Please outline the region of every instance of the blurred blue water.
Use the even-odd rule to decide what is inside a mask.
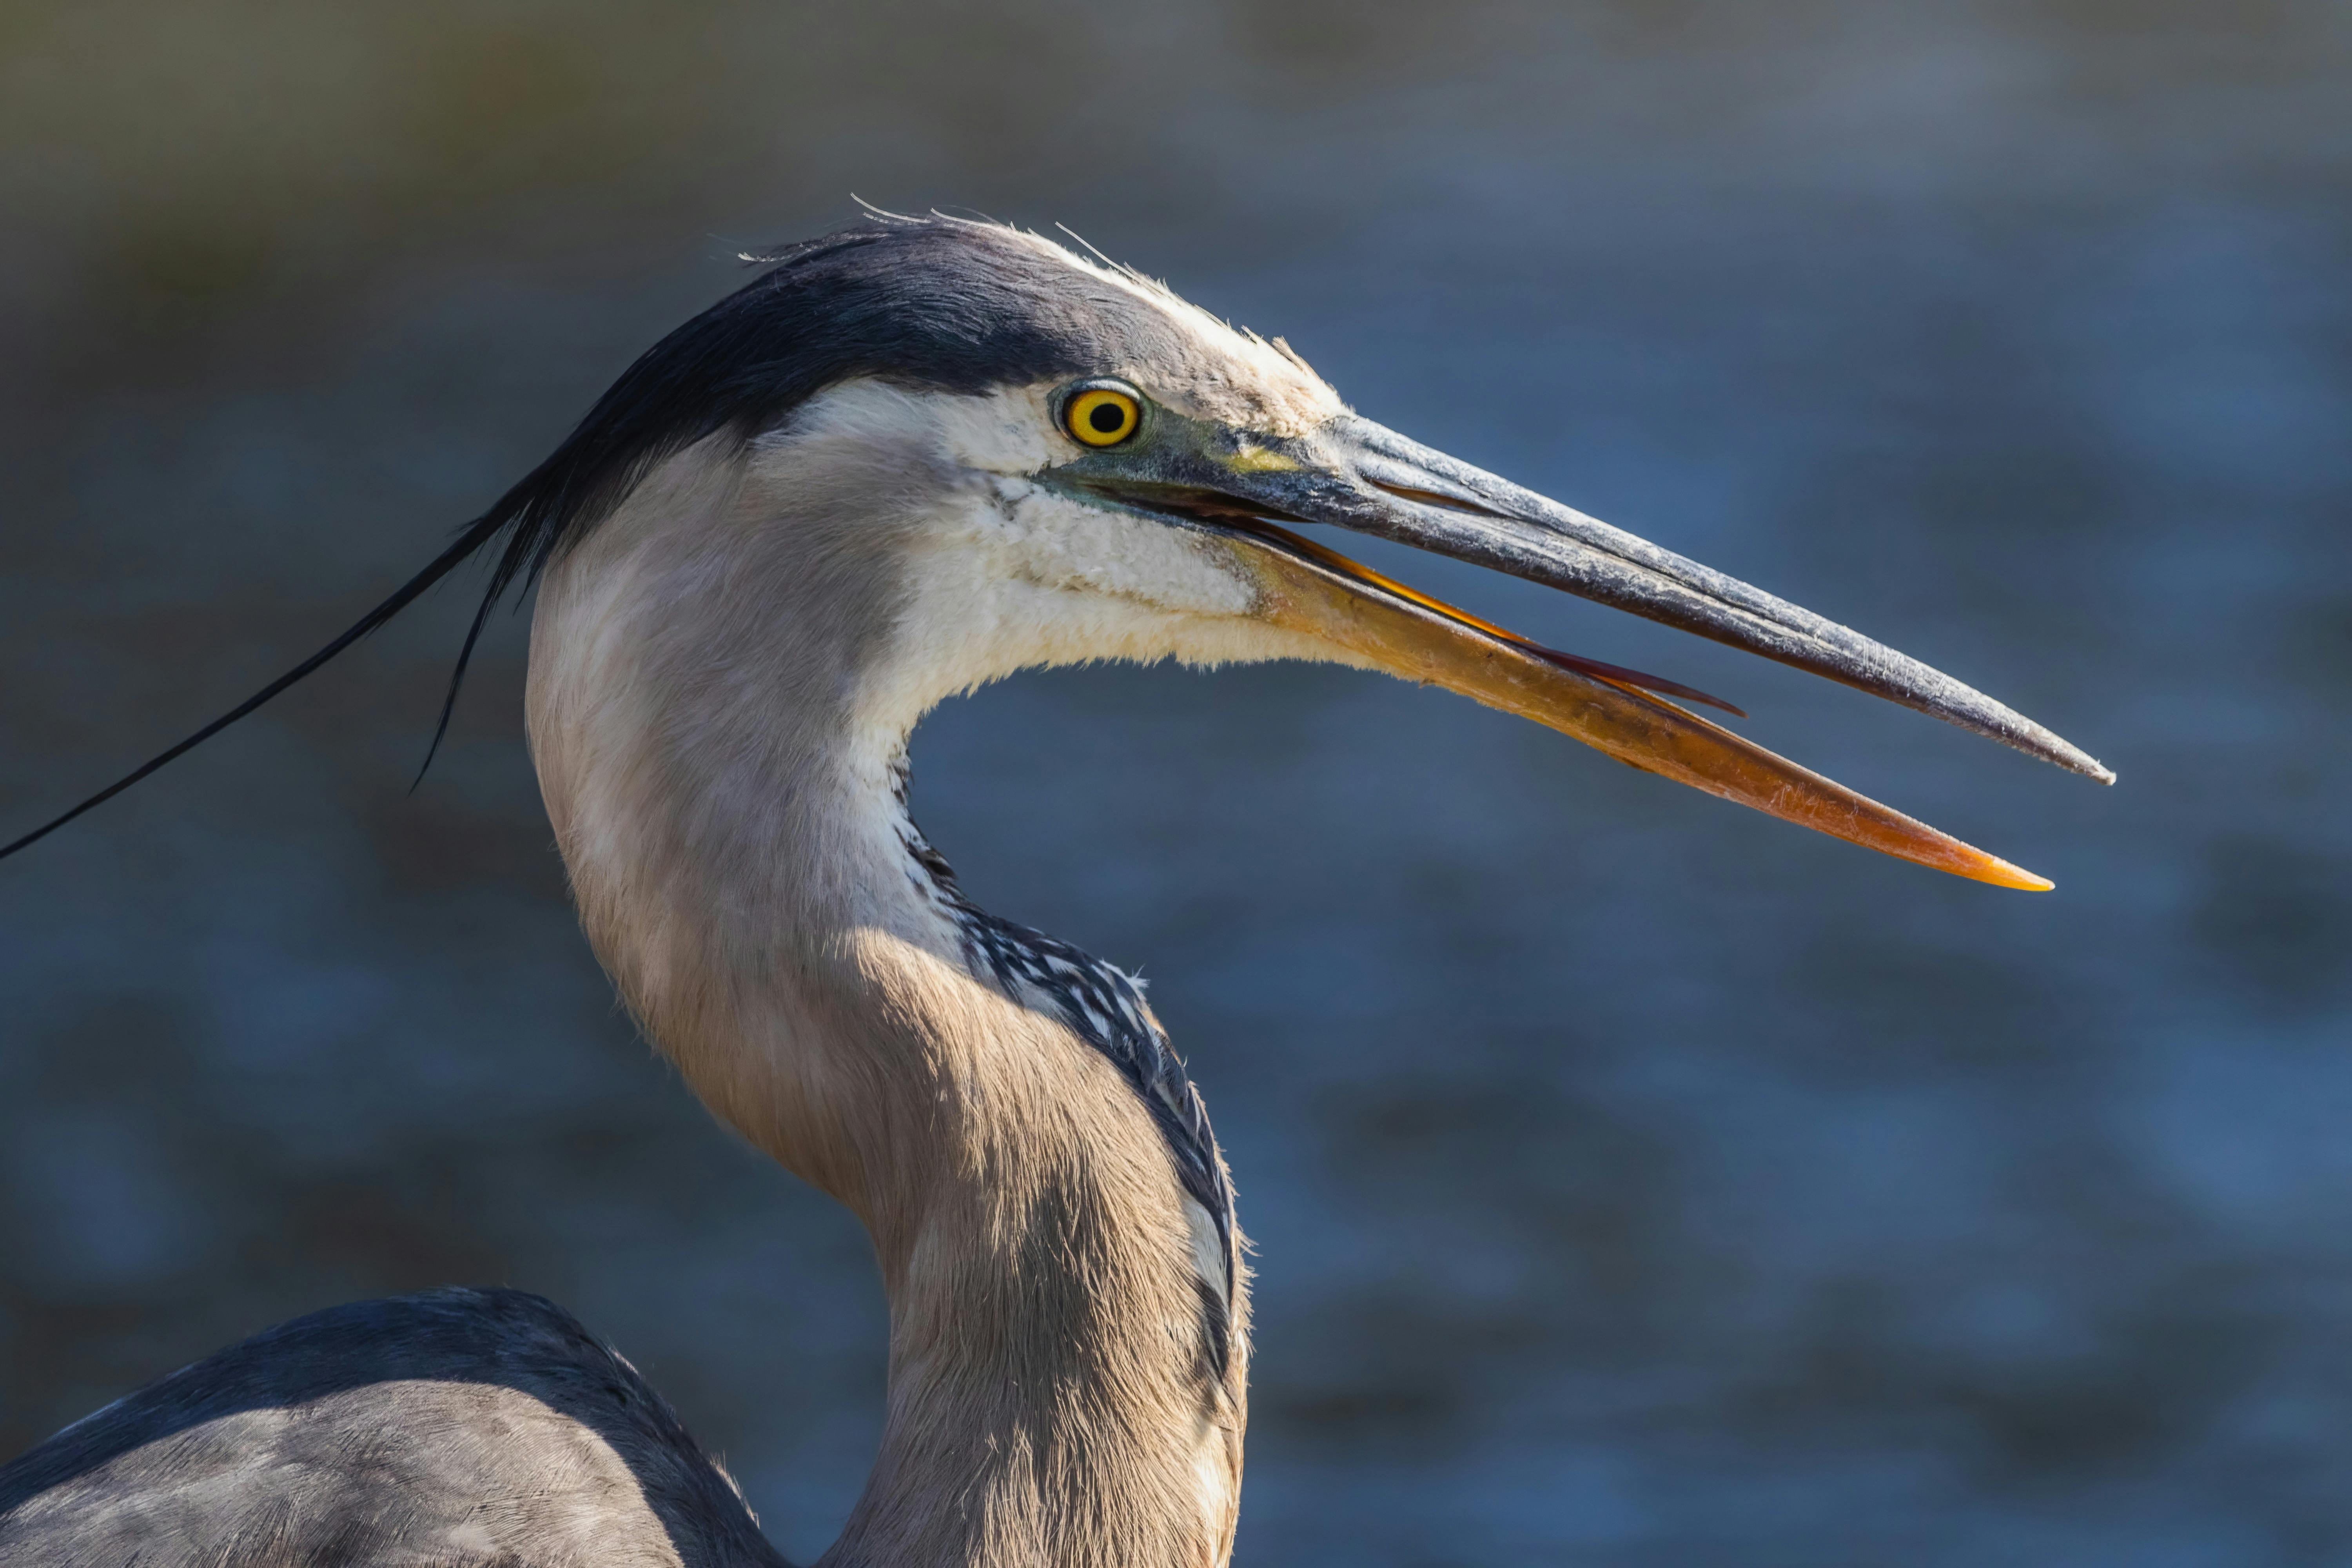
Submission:
[[[1052,117],[983,174],[856,122],[843,144],[897,174],[903,205],[959,195],[1036,224],[1061,218],[1234,320],[1286,335],[1364,413],[1891,641],[2049,721],[2120,772],[2106,792],[1895,708],[1514,583],[1371,548],[1368,559],[1549,642],[1724,692],[1759,741],[2058,880],[2042,899],[1948,881],[1727,807],[1442,695],[1320,668],[1030,675],[942,710],[917,737],[916,811],[982,902],[1143,971],[1226,1141],[1258,1255],[1259,1349],[1240,1563],[2257,1563],[2352,1559],[2352,531],[2344,117],[2263,120],[2303,77],[2231,74],[2260,45],[2326,68],[2341,26],[2285,44],[2250,19],[2183,68],[2125,22],[2021,39],[2005,12],[1932,35],[1859,14],[1791,44],[1712,12],[1661,33],[1532,33],[1342,37],[1302,6],[1214,31],[1185,11],[1151,47],[1192,61],[1233,46],[1245,89],[1151,86],[1153,171],[1129,188],[1059,162]],[[630,1037],[573,931],[517,732],[520,634],[505,626],[425,790],[403,795],[464,609],[455,598],[0,876],[0,1418],[11,1447],[210,1346],[328,1300],[457,1279],[546,1289],[621,1344],[729,1458],[787,1551],[814,1556],[847,1509],[879,1425],[881,1302],[856,1226],[719,1134]],[[635,347],[731,280],[696,237],[824,227],[833,195],[769,198],[731,174],[681,216],[627,186],[549,186],[551,211],[614,210],[676,237],[595,263],[514,262],[488,218],[428,213],[436,247],[366,264],[272,238],[246,293],[146,321],[133,290],[16,314],[0,614],[0,805],[24,821],[274,672],[400,574],[541,451]],[[2154,110],[2096,75],[2122,53],[2173,90]],[[2086,72],[2084,101],[2021,94]]]

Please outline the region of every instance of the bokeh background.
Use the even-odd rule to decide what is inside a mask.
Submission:
[[[2110,792],[1857,694],[1531,588],[1418,561],[1410,576],[1558,645],[1685,678],[1748,705],[1752,736],[2058,879],[2040,899],[1948,880],[1717,804],[1448,697],[1331,670],[1093,670],[1023,678],[936,714],[917,741],[917,813],[983,902],[1144,972],[1213,1110],[1263,1254],[1244,1563],[2262,1564],[2352,1561],[2352,10],[2328,0],[1516,4],[782,5],[436,0],[368,7],[175,0],[5,0],[0,58],[0,826],[29,825],[241,696],[338,630],[544,452],[640,347],[740,279],[733,251],[846,222],[852,197],[1070,226],[1237,321],[1287,335],[1363,412],[1900,645],[2046,721],[2119,769]],[[446,1282],[510,1282],[556,1296],[637,1361],[733,1467],[784,1549],[812,1558],[846,1513],[879,1427],[883,1308],[855,1225],[719,1131],[625,1026],[575,931],[519,734],[522,620],[502,621],[432,776],[406,794],[468,603],[449,590],[271,710],[0,872],[0,1456],[214,1346],[321,1304]]]

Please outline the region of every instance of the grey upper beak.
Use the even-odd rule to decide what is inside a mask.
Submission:
[[[2048,729],[1938,670],[1790,603],[1444,455],[1369,420],[1347,415],[1326,429],[1366,486],[1381,493],[1328,521],[1541,583],[1822,675],[1947,721],[2103,783],[2114,783],[2114,773]]]

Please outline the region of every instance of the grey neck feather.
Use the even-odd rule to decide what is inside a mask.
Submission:
[[[546,578],[534,627],[529,720],[543,790],[592,942],[646,1029],[718,1116],[858,1214],[873,1235],[892,1310],[889,1412],[873,1478],[826,1564],[1220,1564],[1230,1550],[1244,1411],[1245,1312],[1227,1181],[1202,1107],[1132,981],[1077,952],[971,905],[905,812],[904,722],[873,724],[861,698],[889,662],[906,590],[893,565],[918,506],[901,450],[865,455],[892,467],[885,484],[856,452],[744,458],[708,443],[664,464]]]

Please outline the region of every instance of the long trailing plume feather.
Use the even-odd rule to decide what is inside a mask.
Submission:
[[[118,795],[271,700],[388,621],[493,539],[503,522],[492,513],[469,525],[448,549],[331,642],[244,701],[63,813],[0,848],[0,859],[17,853]],[[445,707],[442,723],[446,729],[448,715]]]
[[[459,566],[507,534],[461,647],[416,782],[421,782],[446,732],[472,656],[493,608],[519,582],[527,589],[568,536],[567,524],[626,488],[662,452],[659,438],[642,427],[649,364],[671,339],[639,360],[604,396],[559,448],[484,514],[464,526],[448,548],[334,639],[234,708],[50,820],[0,847],[0,860],[21,851],[124,791],[260,708],[382,626]]]
[[[514,587],[528,589],[572,532],[568,525],[618,497],[660,456],[709,430],[671,431],[667,441],[644,419],[648,365],[669,340],[633,365],[554,452],[486,512],[465,526],[444,552],[331,642],[242,702],[119,779],[0,849],[0,860],[27,847],[121,793],[260,708],[387,623],[459,566],[506,535],[460,649],[416,783],[421,782],[447,731],[470,661],[491,611]]]

